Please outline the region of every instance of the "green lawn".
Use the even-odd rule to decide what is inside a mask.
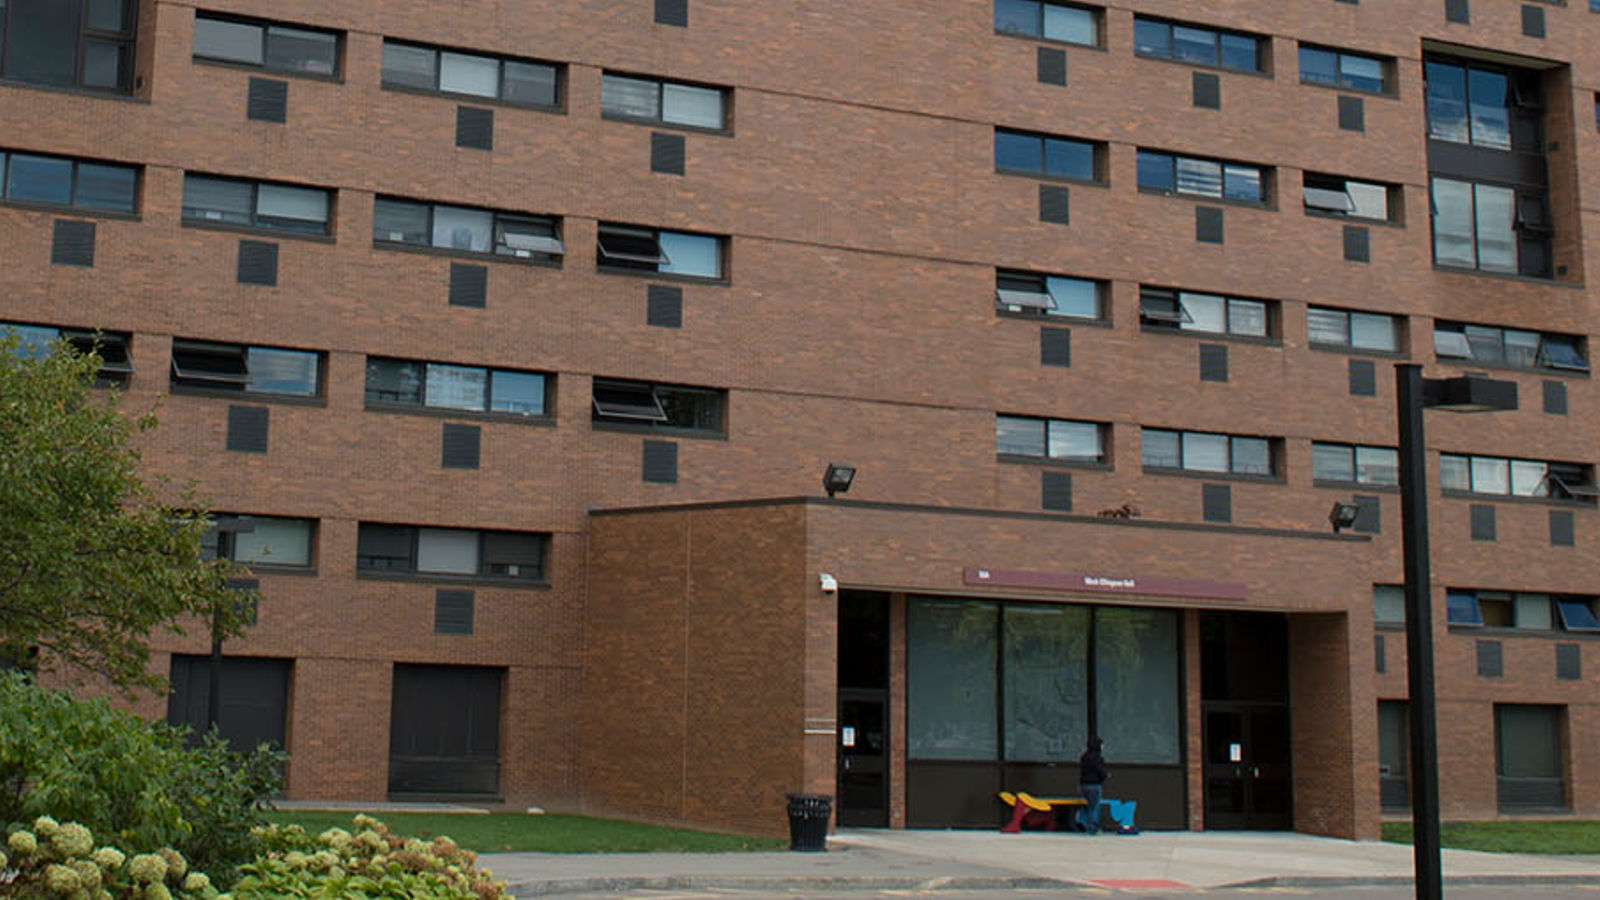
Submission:
[[[1600,854],[1600,821],[1547,821],[1444,823],[1441,828],[1441,846],[1448,848],[1496,852],[1554,854]],[[1385,841],[1410,844],[1412,840],[1412,825],[1408,822],[1389,822],[1382,825],[1382,836]]]
[[[785,840],[728,835],[569,815],[509,813],[473,814],[423,813],[371,813],[396,833],[424,838],[447,834],[465,848],[482,853],[524,851],[567,853],[658,852],[722,852],[782,850],[789,846]],[[322,812],[287,810],[266,813],[270,822],[281,824],[298,823],[314,833],[335,825],[350,830],[354,812]]]

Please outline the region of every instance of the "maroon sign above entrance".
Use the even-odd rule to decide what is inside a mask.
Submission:
[[[1001,587],[1083,591],[1102,593],[1199,598],[1241,601],[1247,599],[1248,592],[1245,584],[1195,579],[1113,575],[1098,573],[1063,573],[966,567],[963,572],[964,584]]]

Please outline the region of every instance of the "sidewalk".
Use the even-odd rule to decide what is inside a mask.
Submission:
[[[674,890],[719,888],[752,890],[1113,888],[1183,891],[1230,886],[1329,886],[1409,883],[1413,866],[1409,845],[1343,841],[1294,833],[1154,832],[1133,836],[1030,833],[1007,835],[988,831],[844,830],[830,837],[828,853],[644,854],[485,854],[479,861],[511,884],[516,897],[647,889]],[[1444,850],[1443,867],[1447,884],[1492,884],[1575,883],[1600,884],[1600,859]]]

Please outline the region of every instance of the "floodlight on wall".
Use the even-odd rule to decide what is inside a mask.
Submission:
[[[1335,501],[1328,515],[1328,519],[1335,534],[1339,533],[1345,528],[1351,527],[1356,521],[1360,512],[1360,507],[1353,503],[1348,503],[1341,501]]]
[[[819,574],[819,584],[820,590],[824,593],[832,594],[838,592],[838,583],[836,577],[829,573],[823,572]]]
[[[829,462],[823,477],[823,485],[830,500],[837,493],[846,493],[850,488],[856,473],[856,468],[852,465]]]

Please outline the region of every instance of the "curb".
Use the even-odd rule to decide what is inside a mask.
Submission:
[[[1066,890],[1087,887],[1083,883],[1040,877],[1003,877],[955,876],[932,878],[861,876],[761,876],[739,877],[715,876],[628,876],[529,881],[509,884],[510,895],[520,898],[567,894],[645,890],[688,890],[719,889],[776,891],[780,890],[889,891]]]
[[[1410,886],[1414,884],[1414,876],[1271,876],[1219,885],[1221,889],[1280,887],[1301,888],[1317,888]],[[1521,886],[1600,885],[1600,876],[1571,874],[1484,874],[1480,875],[1447,875],[1442,878],[1442,885],[1457,887],[1488,886]]]

